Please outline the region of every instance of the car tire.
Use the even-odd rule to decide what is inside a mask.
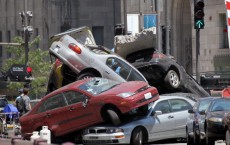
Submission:
[[[142,145],[143,143],[143,130],[139,127],[135,129],[134,130],[131,137],[131,144],[134,145]]]
[[[177,74],[177,72],[173,70],[169,70],[167,73],[167,74],[164,79],[164,81],[166,85],[168,88],[169,89],[178,89],[180,85],[180,81],[179,74]]]
[[[207,128],[207,126],[205,130],[206,136],[206,145],[215,145],[215,140],[210,137],[209,138],[209,134]]]
[[[118,115],[114,110],[110,109],[109,110],[108,108],[107,113],[109,117],[110,122],[111,121],[113,125],[117,125],[116,126],[121,124],[121,121]]]
[[[83,73],[78,76],[77,80],[80,80],[89,78],[96,77],[96,75],[90,72],[85,72],[87,73]]]
[[[225,135],[225,139],[226,145],[230,145],[230,133],[228,129],[227,128]]]
[[[194,145],[200,145],[200,136],[198,135],[197,134],[195,130],[193,132],[194,136],[193,139],[194,143],[193,141]],[[194,126],[193,128],[195,128]]]
[[[187,143],[187,145],[194,145],[194,141],[193,140],[189,135],[187,129],[186,131]]]

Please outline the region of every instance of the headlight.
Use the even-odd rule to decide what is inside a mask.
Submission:
[[[136,93],[130,92],[125,92],[117,95],[121,97],[123,98],[126,98],[131,96],[135,94]]]
[[[209,121],[216,122],[222,122],[222,118],[212,117],[208,119]]]
[[[117,129],[107,129],[107,133],[113,133],[124,132],[124,130],[119,128],[115,128]]]

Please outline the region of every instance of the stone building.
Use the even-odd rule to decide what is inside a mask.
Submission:
[[[0,0],[0,42],[11,42],[13,37],[21,34],[20,29],[22,28],[19,12],[24,11],[25,7],[33,12],[33,17],[31,20],[31,24],[34,28],[33,37],[40,34],[41,40],[39,47],[45,50],[48,50],[48,40],[50,36],[65,30],[69,28],[73,28],[83,26],[89,26],[92,30],[97,43],[105,46],[109,48],[113,48],[114,29],[115,25],[121,23],[125,23],[124,14],[140,14],[140,19],[145,14],[156,14],[155,5],[157,0],[126,0],[126,8],[125,5],[124,0]],[[159,4],[159,13],[160,20],[158,24],[161,25],[163,37],[161,46],[162,52],[169,51],[169,54],[173,55],[179,64],[183,65],[186,70],[191,74],[195,74],[196,70],[196,32],[193,23],[193,10],[194,0],[167,0],[169,1],[158,0]],[[205,6],[205,28],[200,30],[200,72],[215,71],[230,71],[230,63],[229,48],[227,40],[226,25],[226,12],[224,0],[204,0]],[[8,57],[12,57],[12,54],[7,53],[4,46],[0,46],[0,67]],[[165,48],[164,30],[168,27],[169,29],[169,47]],[[140,29],[142,29],[144,23],[140,22]],[[24,5],[26,1],[28,5]]]

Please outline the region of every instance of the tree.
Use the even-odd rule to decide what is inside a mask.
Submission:
[[[30,50],[28,54],[28,66],[29,66],[33,69],[32,74],[33,74],[34,80],[31,81],[29,85],[30,87],[30,93],[31,99],[38,98],[39,98],[46,92],[46,88],[51,67],[52,66],[49,60],[49,55],[48,51],[44,51],[39,48],[36,48],[36,47],[40,40],[39,36],[32,40],[29,44],[29,48],[33,48],[35,49],[30,49]],[[23,45],[21,46],[8,46],[7,48],[7,52],[11,53],[12,57],[6,60],[5,64],[2,69],[8,70],[12,64],[25,64],[25,49]],[[24,88],[22,87],[26,84],[25,83],[17,82],[9,82],[8,86],[8,89],[15,91],[15,89]],[[19,43],[23,43],[23,41],[22,37],[15,37],[12,41]]]

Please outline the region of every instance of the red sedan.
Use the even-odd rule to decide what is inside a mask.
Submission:
[[[31,133],[36,130],[41,130],[41,127],[45,125],[49,127],[53,136],[61,136],[82,129],[86,127],[106,121],[118,126],[122,121],[120,116],[131,111],[134,112],[138,108],[142,108],[146,107],[150,103],[158,99],[159,95],[157,89],[154,87],[149,86],[146,82],[142,81],[137,81],[125,82],[121,83],[103,78],[89,78],[89,79],[77,81],[54,91],[41,99],[41,101],[29,112],[20,118],[21,130],[23,136],[28,133]]]

